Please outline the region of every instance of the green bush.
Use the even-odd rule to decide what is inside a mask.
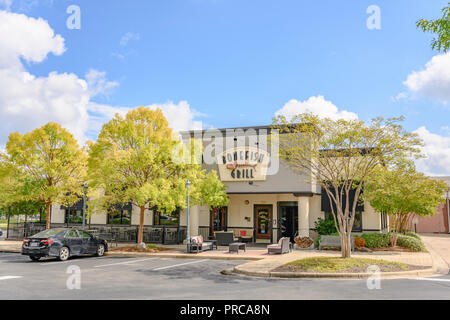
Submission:
[[[390,239],[389,234],[383,233],[365,233],[360,236],[365,240],[365,247],[370,248],[379,248],[388,247],[390,244]]]
[[[420,239],[420,238],[415,237],[401,234],[398,234],[397,241],[397,245],[399,246],[408,248],[414,251],[425,251],[425,249],[424,245]]]
[[[318,218],[315,222],[315,226],[314,231],[315,231],[320,235],[330,235],[337,232],[334,221],[333,219],[326,219]]]
[[[403,232],[404,235],[413,237],[419,240],[421,240],[421,237],[416,233],[412,231],[408,231],[410,230]]]

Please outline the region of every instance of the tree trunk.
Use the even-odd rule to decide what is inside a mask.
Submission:
[[[138,240],[138,244],[144,243],[143,242],[143,232],[144,220],[145,210],[145,206],[141,206],[140,209],[140,220],[139,225]]]
[[[341,234],[341,257],[344,258],[350,258],[351,256],[351,234]]]
[[[49,201],[47,201],[46,206],[47,206],[47,210],[46,225],[46,229],[50,229],[51,225],[50,223],[51,221],[51,202]]]

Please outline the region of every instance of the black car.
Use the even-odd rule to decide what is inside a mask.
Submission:
[[[45,230],[23,240],[22,251],[22,255],[28,255],[32,261],[37,261],[43,257],[51,256],[58,257],[62,262],[73,256],[88,254],[93,254],[101,257],[108,249],[107,243],[105,240],[98,238],[83,230],[72,228],[54,228]]]

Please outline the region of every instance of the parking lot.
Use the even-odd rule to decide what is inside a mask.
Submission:
[[[381,290],[369,290],[364,280],[321,280],[299,279],[267,279],[221,275],[220,271],[246,261],[239,261],[202,259],[184,259],[141,257],[76,257],[64,262],[53,259],[47,259],[33,263],[28,257],[13,253],[0,253],[0,299],[240,299],[405,299],[450,299],[450,276],[427,279],[414,279],[382,280]],[[68,289],[67,283],[75,270],[80,270],[80,289]]]

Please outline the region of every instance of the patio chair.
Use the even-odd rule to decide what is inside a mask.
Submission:
[[[288,237],[284,237],[280,239],[277,244],[272,244],[267,246],[268,252],[269,254],[274,253],[278,254],[289,253],[290,251],[290,240]]]
[[[233,231],[217,231],[216,230],[215,235],[217,241],[217,245],[220,246],[228,246],[230,243],[239,241],[239,238],[236,238]]]
[[[253,241],[253,239],[252,230],[239,230],[239,241],[245,243],[249,243]]]
[[[212,242],[204,241],[202,236],[200,235],[198,236],[194,236],[190,237],[190,252],[197,251],[198,254],[200,251],[213,250],[213,244]]]

